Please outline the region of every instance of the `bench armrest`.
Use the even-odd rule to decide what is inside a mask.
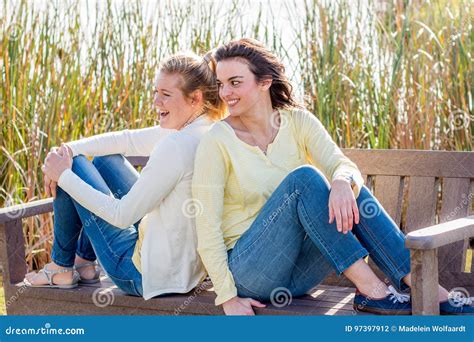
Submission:
[[[48,199],[39,200],[23,204],[2,208],[0,210],[0,224],[16,220],[33,216],[50,212],[53,210],[53,198],[46,198]]]
[[[48,199],[40,200],[18,205],[8,207],[0,209],[0,263],[3,268],[3,278],[5,291],[10,293],[10,286],[21,281],[28,270],[25,259],[25,240],[22,227],[22,220],[25,218],[53,211],[53,197]]]
[[[406,239],[405,246],[410,249],[421,250],[435,249],[448,244],[466,239],[474,236],[474,215],[451,221],[421,229],[408,233]]]

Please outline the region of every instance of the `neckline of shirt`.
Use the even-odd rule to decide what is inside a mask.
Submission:
[[[249,144],[239,138],[230,124],[223,120],[220,121],[231,133],[234,138],[247,148],[255,151],[256,150],[263,156],[266,158],[270,155],[274,145],[278,142],[283,130],[288,124],[281,124],[284,122],[288,122],[288,118],[286,116],[283,120],[283,116],[285,116],[288,114],[283,110],[279,110],[280,116],[281,116],[280,125],[274,139],[271,143],[267,145],[267,149],[266,154],[259,146]]]

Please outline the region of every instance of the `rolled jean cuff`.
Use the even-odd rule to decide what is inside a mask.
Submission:
[[[92,262],[96,260],[96,258],[95,253],[93,256],[84,254],[81,252],[80,251],[76,251],[76,255],[77,255],[81,258],[88,261]]]
[[[57,265],[62,267],[66,267],[69,268],[74,266],[74,262],[70,263],[65,263],[61,261],[56,258],[55,257],[53,254],[51,258],[53,262]]]
[[[409,262],[408,260],[408,265],[405,261],[402,265],[397,271],[392,274],[387,274],[393,284],[399,291],[403,292],[409,289],[410,287],[404,282],[403,278],[408,275],[411,271]]]
[[[331,261],[336,270],[336,274],[339,276],[348,268],[354,264],[354,263],[360,259],[362,259],[369,255],[369,252],[364,248],[358,249],[355,253],[345,260],[343,264],[339,264],[335,263],[332,259]]]

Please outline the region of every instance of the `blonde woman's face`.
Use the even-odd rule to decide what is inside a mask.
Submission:
[[[160,126],[164,128],[173,129],[180,129],[190,118],[195,110],[194,106],[189,99],[185,97],[179,86],[181,80],[181,76],[176,74],[168,74],[163,72],[159,72],[156,78],[154,86],[154,105],[159,115]]]

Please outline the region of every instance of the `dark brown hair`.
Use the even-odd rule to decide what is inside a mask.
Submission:
[[[185,97],[189,97],[191,93],[197,90],[201,90],[203,94],[204,109],[208,116],[215,120],[219,120],[224,117],[226,108],[224,103],[219,97],[218,87],[215,72],[216,66],[216,62],[212,57],[211,53],[207,54],[202,58],[193,53],[188,52],[177,54],[169,57],[160,64],[159,71],[169,74],[181,75],[181,80],[179,87]]]
[[[270,79],[272,80],[272,84],[269,89],[273,108],[278,109],[300,107],[293,95],[293,88],[285,73],[285,67],[275,54],[269,50],[260,42],[254,39],[249,38],[237,39],[218,47],[214,53],[214,57],[217,62],[229,59],[243,59],[248,65],[250,70],[254,75],[257,82]]]

